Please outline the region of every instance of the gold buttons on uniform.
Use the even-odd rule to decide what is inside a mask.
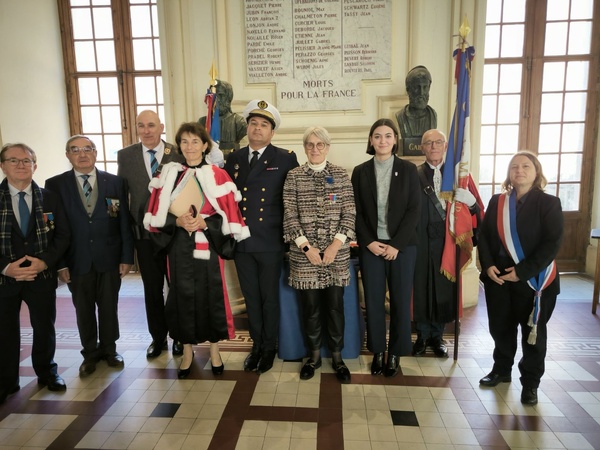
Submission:
[[[246,217],[243,217],[243,220],[246,221],[247,220]]]
[[[261,198],[261,202],[264,202],[266,200],[263,198]]]
[[[246,191],[247,191],[247,187],[244,187],[243,190]]]
[[[263,219],[261,218],[259,218],[259,221],[263,221]]]
[[[259,211],[262,212],[265,210],[262,208],[260,208]]]
[[[263,192],[266,191],[266,188],[263,187],[262,190]]]
[[[245,202],[247,199],[245,197],[241,200]]]
[[[243,211],[246,211],[248,209],[245,207],[243,207]]]

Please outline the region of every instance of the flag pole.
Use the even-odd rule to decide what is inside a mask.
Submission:
[[[454,339],[454,349],[453,358],[455,362],[458,360],[458,354],[460,327],[460,311],[462,288],[461,277],[461,247],[456,242],[455,263],[455,272],[456,276],[455,295],[455,316]],[[459,29],[459,54],[457,58],[456,65],[461,64],[462,59],[461,54],[465,51],[467,44],[466,38],[471,31],[466,14]],[[455,124],[458,125],[458,100],[455,112]],[[457,140],[458,133],[454,133],[454,139]],[[456,155],[460,160],[462,155]],[[454,179],[458,182],[458,177]],[[456,141],[454,147],[456,150]],[[458,66],[456,71],[458,74]],[[463,149],[461,145],[461,150]]]

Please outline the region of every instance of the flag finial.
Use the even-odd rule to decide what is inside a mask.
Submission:
[[[471,30],[468,20],[466,15],[465,15],[462,23],[459,29],[459,34],[463,41],[465,41],[467,37]]]
[[[217,85],[216,84],[216,79],[218,75],[217,72],[217,68],[216,70],[214,59],[213,59],[209,73],[211,80],[211,86]]]

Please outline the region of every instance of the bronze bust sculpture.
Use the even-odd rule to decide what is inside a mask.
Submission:
[[[398,123],[401,136],[403,143],[403,154],[409,156],[419,156],[422,154],[420,148],[421,138],[424,132],[430,129],[437,128],[437,115],[434,109],[428,105],[430,87],[432,80],[430,72],[423,66],[416,66],[408,72],[405,80],[406,88],[410,103],[396,113],[396,119]]]
[[[231,107],[231,103],[233,99],[233,88],[231,84],[225,81],[220,80],[216,80],[216,86],[217,104],[219,109],[220,125],[220,130],[221,138],[219,144],[220,149],[226,158],[229,153],[240,148],[239,144],[246,134],[247,123],[241,115],[232,112]],[[202,116],[198,121],[202,126],[206,126],[206,116]]]

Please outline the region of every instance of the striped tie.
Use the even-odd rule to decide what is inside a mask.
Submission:
[[[151,174],[154,176],[157,170],[159,165],[158,161],[155,156],[156,150],[147,150],[150,155]]]
[[[26,192],[19,192],[19,202],[18,206],[20,219],[20,224],[23,235],[27,235],[28,225],[29,225],[30,213],[29,208],[25,199]]]
[[[91,175],[80,175],[83,180],[83,191],[87,202],[89,200],[92,192],[92,188],[88,180],[89,176]]]

